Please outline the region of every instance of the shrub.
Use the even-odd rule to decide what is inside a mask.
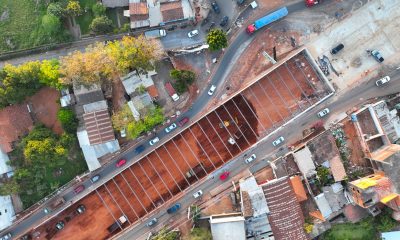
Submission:
[[[61,123],[64,130],[68,133],[75,133],[77,129],[78,125],[78,122],[73,111],[69,109],[62,108],[58,111],[57,116],[57,118]]]
[[[92,11],[95,17],[99,17],[105,15],[106,11],[106,7],[100,3],[97,3],[92,6]]]
[[[94,18],[92,22],[89,27],[93,32],[99,34],[103,34],[111,32],[113,30],[112,21],[106,16],[100,16],[95,18]]]

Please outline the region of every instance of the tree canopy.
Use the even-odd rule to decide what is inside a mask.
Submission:
[[[67,14],[71,16],[78,16],[82,14],[82,10],[80,5],[78,1],[73,0],[69,0],[68,4],[67,2],[66,10]]]
[[[57,119],[60,121],[63,128],[66,132],[71,134],[75,134],[78,126],[78,121],[75,116],[74,112],[70,109],[65,108],[61,108],[58,112],[57,115]]]
[[[221,29],[213,29],[208,33],[207,38],[207,44],[209,44],[209,48],[212,52],[213,51],[219,50],[228,46],[228,43],[226,33]]]
[[[143,116],[139,121],[131,121],[126,125],[127,129],[127,137],[131,139],[137,138],[140,135],[145,132],[152,130],[155,126],[160,124],[164,122],[165,118],[162,109],[158,107],[155,108],[150,110],[147,115]]]
[[[191,85],[194,82],[195,78],[195,73],[191,71],[185,70],[180,70],[174,69],[170,71],[170,75],[174,80],[175,78],[175,82],[174,86],[178,93],[181,94],[187,91],[187,87]]]
[[[99,34],[103,34],[111,32],[113,29],[112,21],[106,16],[104,15],[94,18],[93,20],[89,27],[94,33]]]

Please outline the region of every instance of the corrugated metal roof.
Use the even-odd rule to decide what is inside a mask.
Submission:
[[[342,162],[341,161],[340,156],[335,156],[335,157],[329,160],[331,172],[332,172],[335,182],[338,182],[344,180],[344,179],[347,175],[344,167]]]
[[[325,197],[324,193],[322,193],[315,197],[314,198],[314,199],[322,215],[325,219],[329,218],[329,217],[332,213],[333,212],[328,202]]]
[[[103,110],[83,114],[83,118],[85,123],[85,127],[88,134],[90,144],[92,145],[99,144],[110,141],[115,139],[114,132],[112,126],[110,117],[107,109]]]

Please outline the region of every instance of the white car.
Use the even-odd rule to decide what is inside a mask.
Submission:
[[[194,199],[195,198],[196,199],[203,195],[203,194],[202,190],[200,190],[196,192],[193,194]]]
[[[151,146],[158,142],[159,142],[160,139],[157,137],[155,137],[155,138],[149,141],[149,143]]]
[[[317,115],[320,119],[321,118],[327,115],[327,113],[328,115],[330,111],[329,108],[326,108],[317,113]]]
[[[188,33],[188,37],[191,38],[199,34],[199,31],[198,30],[194,30]]]
[[[216,87],[215,85],[211,85],[211,86],[208,92],[208,95],[211,96],[214,94]]]
[[[249,158],[245,159],[245,163],[247,163],[247,164],[255,160],[256,159],[256,155],[254,154],[252,154]]]
[[[174,123],[172,124],[166,128],[165,127],[165,132],[168,133],[177,128],[177,125]]]
[[[120,132],[121,137],[124,137],[122,138],[126,137],[126,128],[122,128]]]
[[[376,81],[376,86],[380,87],[381,86],[388,83],[390,81],[390,77],[388,76],[386,76]]]
[[[277,146],[283,143],[284,141],[284,140],[283,136],[280,136],[279,138],[272,142],[272,145],[276,147]]]

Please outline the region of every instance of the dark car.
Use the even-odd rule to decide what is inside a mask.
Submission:
[[[378,62],[382,63],[384,60],[384,59],[380,53],[380,52],[376,50],[372,50],[371,53],[371,54]]]
[[[84,213],[86,209],[84,205],[82,204],[78,206],[76,210],[77,213],[80,214]]]
[[[172,214],[176,212],[180,209],[181,205],[182,204],[178,203],[173,206],[167,209],[167,213],[170,214]]]
[[[185,117],[179,121],[178,124],[180,127],[184,126],[185,124],[189,122],[189,118],[187,117]]]
[[[331,50],[331,54],[336,54],[344,48],[344,45],[341,43],[339,44]]]
[[[238,0],[236,1],[238,5],[242,5],[245,1],[246,0]]]
[[[219,14],[220,13],[220,9],[218,4],[214,1],[214,2],[211,3],[211,5],[215,13]]]
[[[135,153],[138,154],[139,154],[145,150],[145,146],[143,145],[141,145],[135,148]]]
[[[220,24],[221,27],[226,26],[228,22],[229,18],[228,16],[224,16],[221,21]]]
[[[85,186],[84,185],[80,185],[74,189],[74,192],[77,194],[81,192],[85,189]]]

